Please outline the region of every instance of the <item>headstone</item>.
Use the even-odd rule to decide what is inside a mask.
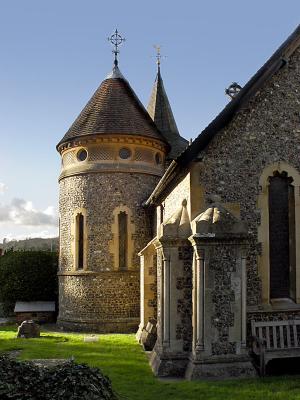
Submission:
[[[40,337],[40,326],[32,320],[24,320],[18,328],[18,332],[17,337],[20,338],[35,338]]]
[[[145,329],[143,329],[141,336],[141,343],[146,351],[150,351],[153,349],[157,339],[157,332],[156,325],[156,321],[152,320],[151,322],[149,321]]]

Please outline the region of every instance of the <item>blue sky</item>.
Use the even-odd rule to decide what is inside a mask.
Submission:
[[[1,152],[0,171],[0,243],[4,237],[50,236],[56,234],[56,217],[58,205],[58,177],[60,165],[60,160],[55,147],[100,83],[111,69],[113,56],[106,38],[117,28],[127,38],[120,55],[120,68],[143,103],[147,105],[156,72],[153,44],[162,44],[162,53],[168,56],[162,60],[162,75],[179,130],[184,137],[193,139],[228,102],[223,89],[235,80],[243,86],[248,80],[295,28],[300,21],[300,0],[228,1],[150,1],[50,0],[1,0],[0,29],[1,56],[0,93]]]

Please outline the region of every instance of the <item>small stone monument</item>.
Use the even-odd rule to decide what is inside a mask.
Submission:
[[[21,323],[22,324],[18,327],[18,331],[17,338],[35,338],[40,337],[40,326],[32,320],[26,320]]]
[[[99,340],[99,336],[97,335],[85,335],[83,339],[84,342],[98,342]]]
[[[153,350],[155,344],[157,339],[157,335],[156,322],[155,320],[150,320],[147,324],[146,328],[143,329],[141,336],[141,343],[146,351],[149,351]]]

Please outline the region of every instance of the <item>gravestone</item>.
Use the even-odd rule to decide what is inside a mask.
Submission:
[[[157,335],[156,322],[155,320],[152,320],[147,323],[146,328],[143,329],[141,336],[141,343],[143,346],[144,350],[149,351],[153,350],[155,344],[157,339]]]
[[[24,320],[18,328],[18,332],[17,337],[20,338],[35,338],[40,337],[40,326],[32,320]]]

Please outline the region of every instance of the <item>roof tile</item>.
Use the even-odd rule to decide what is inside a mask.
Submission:
[[[132,135],[139,135],[154,138],[166,142],[166,141],[139,100],[127,81],[122,75],[116,66],[113,71],[101,84],[94,94],[58,145],[75,139],[81,137],[85,137],[89,135],[121,134]]]

